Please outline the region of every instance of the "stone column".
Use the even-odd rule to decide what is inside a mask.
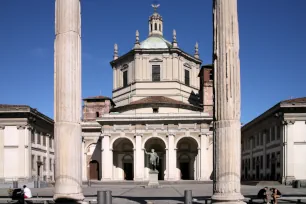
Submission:
[[[81,143],[81,94],[81,15],[80,0],[55,0],[55,43],[54,62],[55,66],[54,79],[54,95],[55,109],[54,114],[55,122],[54,126],[55,144],[56,180],[55,184],[54,197],[55,200],[69,200],[69,202],[79,202],[84,200],[82,189]]]
[[[144,150],[142,148],[142,135],[137,134],[135,137],[136,139],[136,143],[134,160],[134,180],[139,181],[143,180],[144,176]]]
[[[293,180],[295,180],[294,171],[295,162],[294,147],[294,133],[293,128],[295,121],[287,121],[286,130],[286,142],[287,140],[286,147],[286,182],[285,180],[286,185],[291,185]]]
[[[104,135],[101,141],[103,143],[101,144],[102,150],[102,180],[106,180],[107,181],[112,180],[113,161],[113,153],[111,148],[110,150],[110,136],[108,135]]]
[[[241,133],[240,110],[241,103],[240,100],[240,73],[239,50],[239,38],[238,23],[237,0],[213,0],[213,13],[214,17],[213,21],[214,37],[214,54],[213,52],[214,67],[215,99],[214,104],[215,108],[214,119],[214,124],[215,128],[214,135],[214,180],[212,201],[218,203],[240,203],[243,198],[241,191],[240,181],[241,153]]]
[[[5,126],[0,126],[0,177],[1,179],[4,178],[4,132]]]
[[[167,167],[168,172],[168,176],[167,180],[176,180],[176,170],[177,162],[176,150],[174,139],[175,135],[173,133],[169,133],[168,136],[168,155],[166,156],[167,160],[166,162],[168,163]]]

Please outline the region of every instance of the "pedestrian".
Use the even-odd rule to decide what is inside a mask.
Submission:
[[[283,195],[282,194],[277,188],[270,188],[270,190],[272,194],[272,196],[271,194],[273,204],[277,204],[278,203],[277,200],[279,198]]]
[[[259,199],[263,199],[263,202],[269,204],[269,200],[268,187],[265,187],[259,191],[257,195],[257,196]]]
[[[25,185],[23,187],[24,198],[32,198],[32,194],[30,189]]]

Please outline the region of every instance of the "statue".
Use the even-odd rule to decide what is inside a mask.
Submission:
[[[157,165],[158,167],[159,163],[159,157],[153,148],[152,150],[151,148],[151,152],[149,154],[146,150],[145,148],[144,151],[145,149],[145,154],[150,155],[150,162],[152,166],[153,167],[149,169],[152,169],[150,170],[157,171],[156,168]]]

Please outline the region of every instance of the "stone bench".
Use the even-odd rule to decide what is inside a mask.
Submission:
[[[276,200],[281,200],[286,201],[290,200],[291,201],[296,201],[297,203],[301,203],[301,200],[304,199],[306,200],[306,196],[296,196],[292,197],[288,196],[283,196],[279,198]],[[246,195],[245,200],[248,200],[248,203],[251,204],[252,204],[255,200],[257,204],[257,202],[262,203],[263,201],[263,199],[260,199],[256,196],[247,196]]]
[[[29,198],[23,199],[28,203],[43,203],[45,204],[54,203],[54,202],[53,198],[48,198],[46,197],[42,198],[36,197],[32,197],[34,198]],[[14,203],[18,201],[18,200],[10,198],[0,198],[0,203],[6,202],[7,203]],[[88,197],[84,199],[84,201],[89,203],[93,202],[97,202],[97,199],[94,197]]]

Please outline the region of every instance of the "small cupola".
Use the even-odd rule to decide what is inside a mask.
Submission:
[[[152,4],[153,10],[154,8],[154,12],[149,18],[149,36],[153,36],[155,35],[159,36],[163,36],[163,21],[162,17],[157,11],[158,7],[159,9],[160,4]]]

